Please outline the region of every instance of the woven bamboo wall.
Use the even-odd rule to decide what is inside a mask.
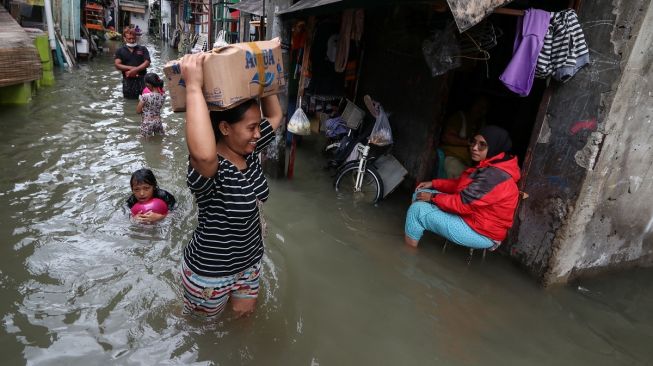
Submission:
[[[0,87],[17,84],[29,81],[41,79],[42,69],[41,61],[38,52],[31,39],[22,28],[11,16],[4,8],[0,6]]]

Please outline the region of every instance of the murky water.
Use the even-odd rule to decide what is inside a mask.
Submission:
[[[270,227],[264,263],[264,275],[257,313],[246,320],[233,320],[229,314],[208,325],[181,317],[178,271],[182,250],[196,222],[196,210],[184,180],[187,156],[183,132],[183,116],[165,109],[166,137],[143,140],[138,138],[139,117],[135,112],[135,102],[122,100],[119,74],[113,68],[110,54],[83,65],[75,72],[58,72],[56,87],[40,90],[31,105],[0,110],[0,317],[0,351],[3,365],[152,365],[156,364],[263,365],[640,365],[653,363],[653,287],[650,269],[603,277],[552,290],[542,290],[526,275],[501,256],[476,257],[470,267],[465,266],[465,250],[454,248],[443,253],[435,237],[427,236],[416,254],[402,247],[402,228],[407,196],[398,191],[378,207],[361,207],[337,199],[313,138],[303,141],[293,181],[270,181],[272,196],[265,208]],[[163,187],[176,195],[180,206],[163,222],[152,227],[131,223],[122,204],[128,193],[130,172],[145,165],[153,169]],[[159,71],[172,52],[159,53],[160,45],[148,44],[154,60],[152,70]]]

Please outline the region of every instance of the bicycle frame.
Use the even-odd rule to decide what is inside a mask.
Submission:
[[[364,174],[366,170],[367,157],[370,149],[369,145],[365,145],[358,143],[356,147],[359,153],[359,161],[356,179],[354,190],[356,192],[360,192],[362,188],[362,183]]]

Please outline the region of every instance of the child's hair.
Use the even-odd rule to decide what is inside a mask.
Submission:
[[[155,188],[157,188],[157,182],[155,176],[151,170],[146,168],[142,168],[134,172],[133,173],[130,180],[130,185],[133,189],[134,184],[145,183],[151,185]]]
[[[250,99],[234,107],[229,109],[218,111],[210,111],[210,118],[214,132],[216,140],[219,140],[222,135],[219,129],[219,123],[222,121],[232,124],[236,123],[243,119],[243,117],[247,110],[253,105],[258,105],[256,99]]]
[[[163,80],[155,73],[147,73],[144,78],[145,83],[150,84],[155,87],[160,88],[162,88],[164,84]]]

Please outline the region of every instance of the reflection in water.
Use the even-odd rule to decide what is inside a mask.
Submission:
[[[0,250],[0,311],[3,321],[0,348],[6,364],[68,364],[91,365],[118,364],[188,364],[347,365],[353,364],[420,365],[590,364],[595,365],[648,364],[653,356],[648,343],[653,332],[651,270],[643,270],[545,291],[499,256],[490,256],[484,263],[477,257],[469,268],[464,265],[465,250],[453,248],[442,254],[436,237],[425,237],[417,253],[402,248],[403,216],[408,205],[408,195],[397,191],[375,208],[337,199],[314,137],[305,139],[299,150],[294,181],[270,180],[272,194],[266,208],[269,230],[258,311],[250,318],[235,321],[229,314],[210,324],[182,318],[178,272],[182,249],[196,223],[196,209],[185,183],[187,152],[183,135],[183,114],[174,114],[167,106],[163,112],[167,135],[146,140],[138,138],[140,118],[135,112],[136,102],[122,100],[119,73],[113,69],[111,55],[117,44],[112,44],[112,51],[72,72],[59,71],[55,88],[41,89],[30,106],[0,109],[0,207],[0,234],[5,241]],[[132,223],[124,206],[131,172],[146,165],[154,171],[162,187],[177,196],[179,206],[163,222],[151,226]],[[154,60],[152,70],[158,72],[171,54],[157,52],[158,45],[148,44]]]

